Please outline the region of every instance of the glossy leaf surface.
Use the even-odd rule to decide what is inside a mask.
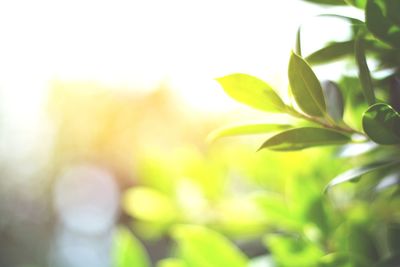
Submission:
[[[278,134],[269,139],[262,145],[260,149],[267,148],[272,150],[281,151],[301,150],[301,149],[320,146],[332,145],[336,145],[348,143],[352,139],[348,136],[343,134],[336,131],[322,128],[308,127],[305,127],[288,130]]]

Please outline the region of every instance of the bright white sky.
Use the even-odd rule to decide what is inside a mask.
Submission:
[[[314,15],[326,11],[298,0],[184,0],[78,1],[42,1],[0,1],[0,84],[3,97],[3,106],[15,106],[16,101],[27,110],[29,106],[42,100],[48,81],[52,79],[71,80],[92,80],[115,86],[122,85],[144,90],[153,88],[162,82],[170,85],[179,92],[189,102],[196,106],[215,108],[226,103],[226,98],[218,88],[214,78],[236,72],[243,72],[256,75],[267,80],[274,85],[283,85],[286,77],[287,59],[294,42],[295,33],[299,24],[308,20]],[[332,31],[321,30],[320,35],[332,34]]]

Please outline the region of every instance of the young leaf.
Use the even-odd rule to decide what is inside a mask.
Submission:
[[[346,56],[352,55],[354,52],[354,42],[352,39],[351,41],[341,42],[336,42],[328,44],[327,46],[313,53],[306,57],[306,60],[309,64],[314,65],[324,64],[329,63],[333,61],[338,60]]]
[[[326,107],[322,90],[321,85],[316,76],[309,65],[300,57],[294,53],[292,53],[289,64],[289,68],[288,73],[289,77],[289,81],[292,92],[295,99],[300,108],[306,113],[312,116],[323,116],[326,112]]]
[[[333,130],[323,128],[305,127],[288,130],[278,134],[269,139],[261,146],[259,150],[265,148],[278,151],[284,151],[301,150],[301,149],[319,146],[334,145],[349,143],[352,139],[348,136]]]
[[[342,183],[356,180],[360,177],[366,174],[380,169],[383,168],[389,167],[393,165],[398,163],[398,161],[381,161],[377,162],[374,162],[370,164],[352,169],[349,170],[337,176],[331,180],[327,186],[326,185],[325,191],[329,190],[332,187]]]
[[[260,123],[256,124],[248,124],[236,125],[226,126],[215,130],[210,133],[207,138],[207,142],[212,142],[218,139],[223,137],[240,135],[257,134],[268,133],[289,128],[291,125],[283,124],[269,124]]]
[[[129,231],[129,230],[123,227],[117,229],[114,239],[113,252],[113,267],[129,267],[133,266],[138,267],[150,267],[150,264],[148,256],[145,250],[140,241],[135,238]]]
[[[220,84],[228,95],[237,101],[257,109],[268,112],[282,112],[285,110],[286,106],[278,95],[268,84],[261,80],[253,76],[245,74],[234,74],[226,76],[216,79]]]
[[[378,103],[368,108],[366,112],[363,114],[362,123],[364,131],[373,141],[379,144],[388,145],[396,144],[400,143],[400,115],[388,105],[383,103]]]
[[[357,64],[359,71],[359,76],[363,92],[368,104],[371,105],[375,103],[376,101],[373,86],[371,77],[370,73],[365,56],[365,53],[364,42],[362,38],[357,38],[355,42],[355,55]]]
[[[322,87],[327,107],[327,111],[331,118],[332,118],[337,122],[341,121],[343,117],[344,111],[344,102],[342,94],[337,84],[333,82],[329,81],[325,81],[327,82],[322,83]]]
[[[176,226],[172,233],[173,237],[177,242],[182,258],[187,262],[189,266],[214,267],[219,266],[242,267],[246,267],[248,263],[247,257],[228,240],[223,236],[216,232],[201,226],[187,225]]]
[[[297,31],[296,40],[296,46],[295,53],[300,56],[302,56],[301,41],[301,26],[300,26]]]

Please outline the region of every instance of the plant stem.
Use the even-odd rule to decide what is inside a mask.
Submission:
[[[346,125],[341,126],[333,123],[333,121],[329,121],[331,122],[329,123],[322,119],[321,118],[309,116],[304,114],[297,111],[293,108],[291,107],[287,107],[287,113],[292,116],[306,120],[311,122],[316,123],[326,128],[332,129],[349,134],[358,134],[364,136],[365,136],[365,134],[350,127]]]

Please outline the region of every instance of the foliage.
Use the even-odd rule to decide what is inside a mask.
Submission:
[[[275,133],[261,144],[260,150],[287,151],[287,157],[271,152],[265,152],[266,157],[258,163],[246,161],[247,155],[240,157],[235,163],[242,165],[256,166],[257,171],[250,174],[256,176],[259,171],[270,177],[280,177],[281,181],[263,177],[268,184],[262,191],[245,192],[246,200],[255,205],[258,214],[252,218],[260,227],[255,227],[253,234],[262,239],[273,258],[273,262],[265,261],[263,266],[367,266],[398,267],[400,255],[399,239],[400,235],[399,189],[400,173],[398,165],[400,137],[399,99],[400,87],[400,8],[398,0],[371,0],[365,1],[337,0],[309,1],[314,3],[328,5],[350,5],[365,10],[365,22],[347,17],[332,15],[350,22],[352,31],[350,39],[344,42],[333,42],[307,56],[301,54],[300,30],[297,36],[296,50],[291,53],[288,70],[290,94],[285,98],[264,81],[248,74],[233,74],[217,79],[226,93],[237,101],[263,112],[285,114],[296,119],[294,124],[253,124],[224,127],[210,134],[209,141],[228,136],[246,134]],[[171,214],[172,205],[182,205],[172,199],[142,188],[136,188],[132,198],[144,198],[167,214],[168,221],[160,222],[154,214],[133,210],[131,214],[142,220],[152,220],[162,224],[165,232],[170,232],[177,246],[171,258],[160,262],[159,267],[256,266],[256,259],[251,259],[235,247],[234,243],[209,228],[213,228],[231,237],[235,236],[213,218],[203,221],[203,226],[192,226],[196,222],[185,217],[185,211],[181,208],[182,214]],[[358,70],[358,76],[343,76],[340,80],[321,83],[313,69],[315,65],[326,64],[336,60],[347,60],[350,65]],[[211,195],[199,199],[207,200],[202,204],[205,218],[211,206],[206,203],[212,199],[214,203],[219,201]],[[290,152],[329,145],[337,148],[323,153],[319,150]],[[335,158],[342,152],[352,150],[352,157],[341,159]],[[296,165],[297,161],[308,157],[308,168]],[[376,144],[363,151],[359,149],[362,144]],[[207,195],[206,188],[192,192]],[[354,168],[338,174],[349,164]],[[369,66],[373,59],[376,65],[374,69]],[[294,98],[290,103],[282,99]],[[284,165],[292,165],[289,172]],[[224,194],[216,190],[214,196]],[[212,169],[205,167],[209,175]],[[229,152],[216,157],[228,156]],[[278,170],[279,176],[272,169]],[[384,75],[376,75],[383,71]]]

